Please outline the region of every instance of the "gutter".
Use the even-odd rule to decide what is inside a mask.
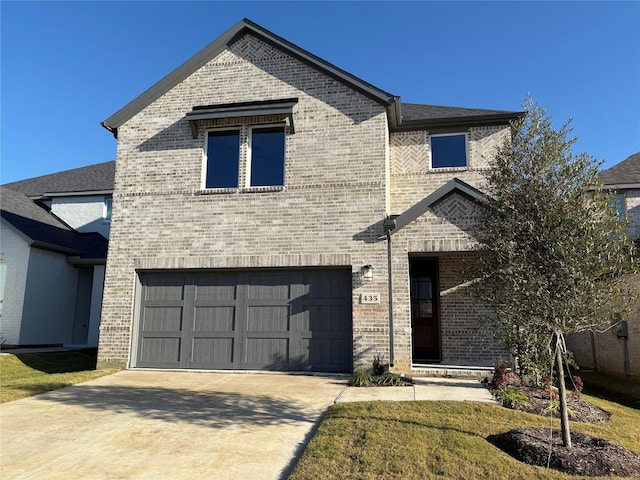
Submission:
[[[395,362],[394,339],[393,305],[393,283],[392,260],[392,239],[391,241],[392,232],[395,228],[395,220],[387,217],[383,223],[387,241],[387,257],[388,279],[388,297],[389,313],[388,311],[389,319],[389,367],[393,367]]]

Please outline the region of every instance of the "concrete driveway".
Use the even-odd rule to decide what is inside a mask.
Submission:
[[[1,435],[0,454],[2,479],[193,479],[273,479],[286,478],[322,415],[346,387],[346,378],[302,375],[145,371],[136,370],[122,372],[79,385],[4,404],[0,407]]]

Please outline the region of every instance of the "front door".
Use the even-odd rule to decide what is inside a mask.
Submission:
[[[438,278],[438,263],[436,258],[411,258],[410,263],[410,282],[411,290],[410,294],[411,308],[412,338],[412,363],[427,363],[441,360],[440,353]]]

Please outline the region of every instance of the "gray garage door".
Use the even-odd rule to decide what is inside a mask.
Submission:
[[[350,270],[341,269],[321,270],[283,270],[147,273],[141,275],[142,290],[136,366],[141,367],[223,369],[306,370],[328,372],[350,372],[352,368],[351,283]]]

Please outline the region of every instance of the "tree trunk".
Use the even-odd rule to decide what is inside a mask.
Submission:
[[[556,333],[556,349],[555,358],[557,367],[559,391],[560,413],[561,427],[563,444],[568,450],[572,449],[572,445],[570,433],[569,419],[567,403],[567,397],[564,376],[563,361],[561,347],[561,337],[559,333]]]

